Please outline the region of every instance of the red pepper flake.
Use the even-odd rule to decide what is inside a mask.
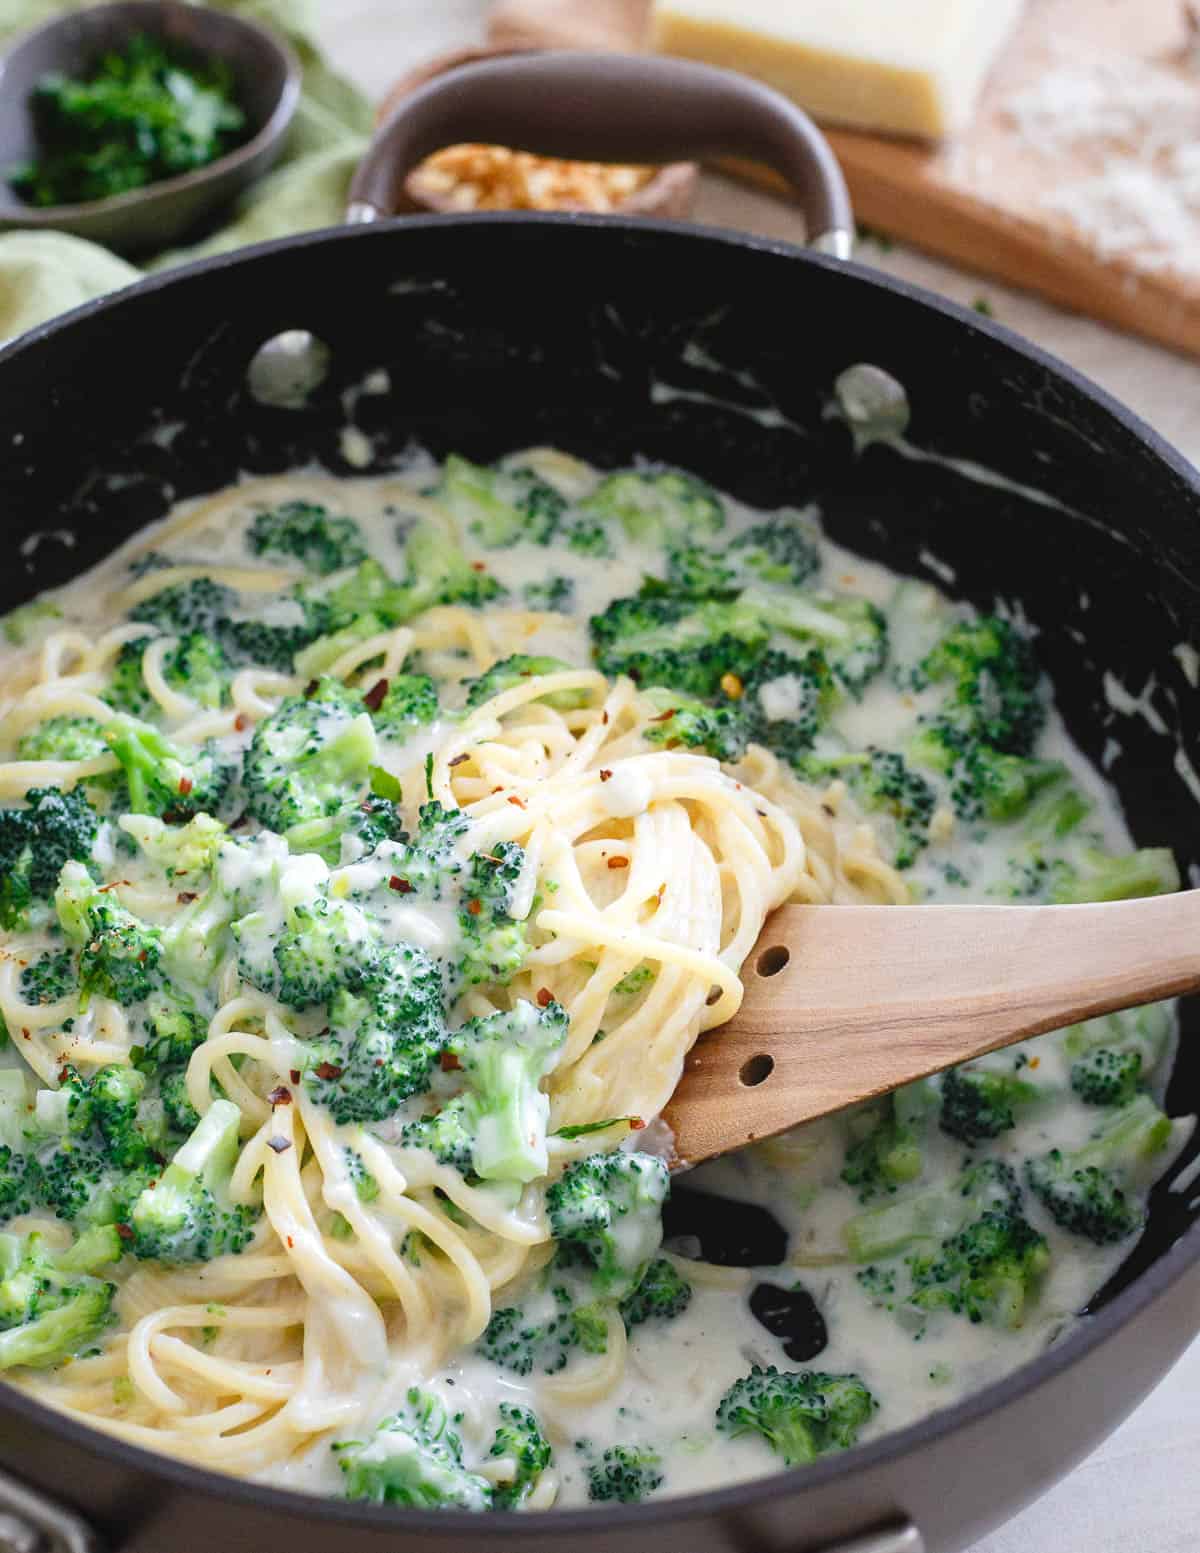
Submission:
[[[616,856],[608,858],[607,867],[611,870],[623,869],[629,867],[629,858],[625,856]]]
[[[22,1027],[21,1032],[22,1038],[27,1041],[31,1039],[30,1029]]]
[[[299,1084],[301,1077],[300,1069],[299,1071],[294,1069],[289,1072],[290,1081],[294,1084]]]
[[[294,1239],[289,1235],[285,1237],[287,1248],[292,1250],[294,1247]]]
[[[177,903],[184,905],[188,905],[195,901],[198,897],[197,893],[190,891],[185,891],[177,893]]]
[[[238,713],[234,721],[234,729],[238,732],[244,732],[249,725],[247,717],[242,713]]]
[[[602,783],[604,783],[612,779],[613,774],[612,769],[604,768],[599,771],[599,778]]]
[[[64,1064],[58,1075],[58,1083],[63,1084],[69,1081],[71,1071],[68,1065]]]
[[[185,809],[172,807],[164,810],[161,817],[166,824],[173,825],[186,823],[190,817],[189,812]]]
[[[443,1072],[450,1072],[460,1070],[462,1065],[458,1057],[455,1053],[448,1051],[442,1051],[439,1056],[439,1064]]]
[[[178,785],[178,791],[182,797],[190,794],[193,789],[194,784],[192,779],[186,775],[180,778]]]
[[[628,1119],[630,1129],[635,1131],[644,1129],[647,1124],[644,1118],[633,1116]]]
[[[536,992],[536,999],[538,1006],[545,1008],[553,1001],[553,995],[549,988],[543,987]]]
[[[466,910],[470,915],[477,916],[482,912],[482,902],[478,899],[472,899],[467,903]]]
[[[507,800],[511,804],[520,808],[523,810],[527,807],[525,801],[517,795],[510,795]]]
[[[676,737],[673,737],[666,741],[665,749],[672,750],[680,747],[682,740]]]
[[[327,1062],[323,1062],[315,1068],[317,1077],[326,1081],[336,1080],[343,1075],[344,1069],[340,1066]]]
[[[142,950],[137,957],[139,962],[144,964],[148,958],[148,950]]]
[[[389,686],[388,678],[380,678],[363,697],[364,703],[370,712],[378,711],[387,693]]]
[[[476,561],[471,564],[473,570],[480,573],[485,572],[487,569],[486,564],[480,561]]]
[[[469,760],[471,756],[466,752],[462,752],[451,759],[448,763],[449,768],[453,769]]]
[[[97,893],[107,893],[112,890],[130,885],[130,881],[125,879],[121,879],[99,887]]]
[[[290,1091],[287,1087],[280,1085],[271,1091],[267,1097],[272,1106],[288,1105],[292,1104],[292,1096]]]
[[[392,875],[389,879],[388,884],[390,889],[398,893],[403,894],[411,893],[413,888],[409,881],[398,875]]]
[[[821,806],[822,811],[830,818],[836,818],[836,812],[834,808],[827,803],[822,803]]]
[[[500,785],[496,785],[491,791],[492,795],[503,791],[503,787]]]
[[[610,720],[608,712],[606,708],[602,713],[602,725],[607,726]]]
[[[281,1154],[291,1148],[292,1144],[290,1140],[281,1136],[275,1136],[267,1140],[267,1145],[271,1150],[277,1154]]]
[[[238,830],[244,827],[247,823],[249,817],[247,813],[243,813],[232,821],[229,828],[232,830]]]
[[[134,1238],[134,1230],[128,1223],[118,1222],[115,1227],[119,1237],[122,1241],[132,1241]]]
[[[311,699],[315,694],[319,687],[319,681],[314,678],[305,686],[303,694],[306,699]]]
[[[669,709],[660,715],[650,719],[650,723],[661,723],[671,719],[676,715],[676,709]]]

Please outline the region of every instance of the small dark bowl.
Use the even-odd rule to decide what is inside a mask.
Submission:
[[[172,0],[128,0],[68,14],[22,36],[0,60],[0,230],[28,229],[65,231],[127,254],[165,248],[187,236],[269,169],[279,155],[299,99],[302,68],[287,44],[261,27],[224,13]],[[22,201],[6,180],[9,168],[35,155],[38,148],[28,102],[41,76],[56,70],[71,75],[86,71],[100,53],[125,47],[133,36],[144,33],[203,56],[220,58],[232,71],[238,103],[246,114],[250,137],[233,151],[205,167],[128,192],[86,203],[37,208]]]

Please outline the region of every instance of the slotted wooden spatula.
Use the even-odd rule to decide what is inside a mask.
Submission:
[[[1200,989],[1200,889],[1172,895],[1108,904],[1060,906],[783,907],[771,916],[744,967],[745,999],[736,1018],[704,1035],[691,1052],[664,1118],[674,1133],[679,1166],[691,1165],[859,1102],[1019,1040],[1101,1014]]]

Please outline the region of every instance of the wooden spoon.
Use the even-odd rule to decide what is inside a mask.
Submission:
[[[1200,989],[1200,889],[1171,895],[1107,904],[1058,906],[783,907],[769,918],[743,969],[745,998],[735,1019],[703,1035],[686,1060],[684,1073],[663,1116],[674,1134],[678,1168],[690,1166],[1031,1036],[1102,1014]]]

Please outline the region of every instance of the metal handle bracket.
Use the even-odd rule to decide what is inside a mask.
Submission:
[[[824,1544],[814,1553],[925,1553],[925,1544],[917,1527],[910,1521],[905,1519],[891,1522],[871,1530],[834,1543]]]
[[[83,1519],[33,1488],[0,1470],[0,1553],[105,1553],[97,1535]]]

